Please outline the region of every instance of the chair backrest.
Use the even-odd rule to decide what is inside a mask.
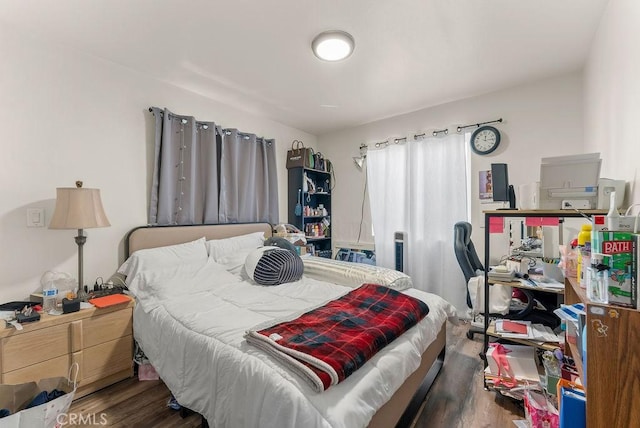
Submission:
[[[456,258],[465,277],[466,282],[468,283],[469,279],[477,275],[477,271],[484,271],[484,268],[477,254],[471,238],[472,227],[470,223],[463,221],[455,223],[454,228],[454,250]],[[472,308],[472,305],[469,294],[467,289],[467,301],[468,307]]]

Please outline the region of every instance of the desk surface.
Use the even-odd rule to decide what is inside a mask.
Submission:
[[[512,286],[510,287],[525,289],[534,291],[538,291],[559,294],[564,294],[564,288],[550,288],[546,287],[542,284],[538,286],[529,285],[518,281],[491,281],[490,279],[489,283],[495,285]]]
[[[607,215],[607,210],[562,210],[518,210],[506,209],[504,210],[486,210],[482,212],[486,215],[491,216],[520,217],[580,217],[584,215],[588,216],[593,215]]]

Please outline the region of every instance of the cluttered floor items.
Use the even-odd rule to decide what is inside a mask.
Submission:
[[[576,428],[585,427],[585,409],[586,401],[584,391],[579,378],[575,360],[564,354],[560,346],[561,338],[548,328],[525,321],[507,320],[499,320],[496,324],[496,331],[500,332],[502,337],[517,340],[539,341],[540,347],[536,347],[507,343],[491,343],[486,353],[487,365],[485,372],[486,384],[490,389],[524,403],[527,425],[521,425],[533,428],[542,427],[548,428],[569,427]],[[556,312],[565,323],[571,326],[567,338],[575,344],[575,333],[578,329],[573,323],[578,319],[583,308],[562,305]],[[557,347],[551,344],[558,343]]]
[[[0,426],[23,428],[36,427],[52,427],[60,425],[73,400],[77,387],[78,365],[74,363],[71,367],[68,378],[60,377],[46,378],[39,381],[13,385],[5,384],[0,384]]]

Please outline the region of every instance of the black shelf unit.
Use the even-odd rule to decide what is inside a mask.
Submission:
[[[584,217],[589,218],[594,215],[603,215],[607,212],[603,210],[530,210],[506,209],[502,210],[490,210],[484,211],[484,266],[490,266],[490,248],[491,218],[547,218],[552,217],[561,219],[559,227],[562,227],[562,223],[565,218],[577,218]],[[480,355],[484,362],[485,369],[488,364],[486,355],[489,345],[489,336],[493,335],[489,333],[490,321],[490,317],[484,316],[484,328],[483,349]],[[488,276],[489,268],[484,271],[484,295],[488,296],[490,292],[489,287],[493,284],[499,286],[504,283],[494,281],[490,281]],[[483,313],[489,313],[489,299],[484,299],[484,304]],[[551,291],[539,287],[530,289],[549,293]],[[482,376],[485,390],[489,389],[487,384],[486,377]]]
[[[307,245],[313,245],[315,254],[330,258],[332,257],[331,233],[331,173],[306,167],[297,167],[288,169],[288,222],[304,232],[307,239]],[[295,208],[298,203],[298,195],[299,189],[301,195],[300,202],[302,209],[302,215],[296,215]],[[304,192],[305,174],[315,184],[307,186],[309,191]],[[320,210],[321,204],[326,210],[328,215],[323,215],[319,212],[306,212],[306,207],[312,210]],[[323,223],[325,219],[329,222],[329,226],[324,228]]]

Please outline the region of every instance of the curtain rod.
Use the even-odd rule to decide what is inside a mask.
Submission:
[[[237,134],[246,140],[250,139],[253,134],[249,133],[245,133],[237,130],[233,128],[222,128],[218,126],[215,126],[215,130],[220,136],[220,131],[228,135],[229,135],[235,130]],[[196,120],[195,123],[201,126],[205,129],[208,129],[210,122],[205,122]],[[187,124],[187,120],[182,116],[169,113],[170,116],[176,118],[180,118],[183,124]],[[272,143],[266,137],[256,136],[256,140],[268,141],[269,145]],[[164,115],[164,110],[158,108],[160,115]],[[154,108],[149,106],[148,111],[154,113]]]
[[[503,122],[503,118],[499,118],[499,119],[483,122],[472,124],[457,126],[456,130],[459,134],[463,129],[471,127],[479,127],[483,125],[494,123]],[[432,131],[432,135],[435,137],[441,134],[448,135],[449,129],[445,127],[444,129],[436,130]],[[389,139],[381,142],[373,143],[373,145],[377,148],[391,144]],[[393,139],[393,144],[397,144],[401,142],[406,142],[407,137]],[[414,140],[418,140],[418,139],[426,136],[426,133],[420,133],[413,136]],[[370,147],[364,143],[360,145],[360,149],[366,148]]]
[[[479,127],[482,125],[501,122],[504,120],[501,118],[498,119],[474,124],[472,124],[460,126],[457,127],[457,132],[461,132],[463,130],[461,129],[472,127]]]

